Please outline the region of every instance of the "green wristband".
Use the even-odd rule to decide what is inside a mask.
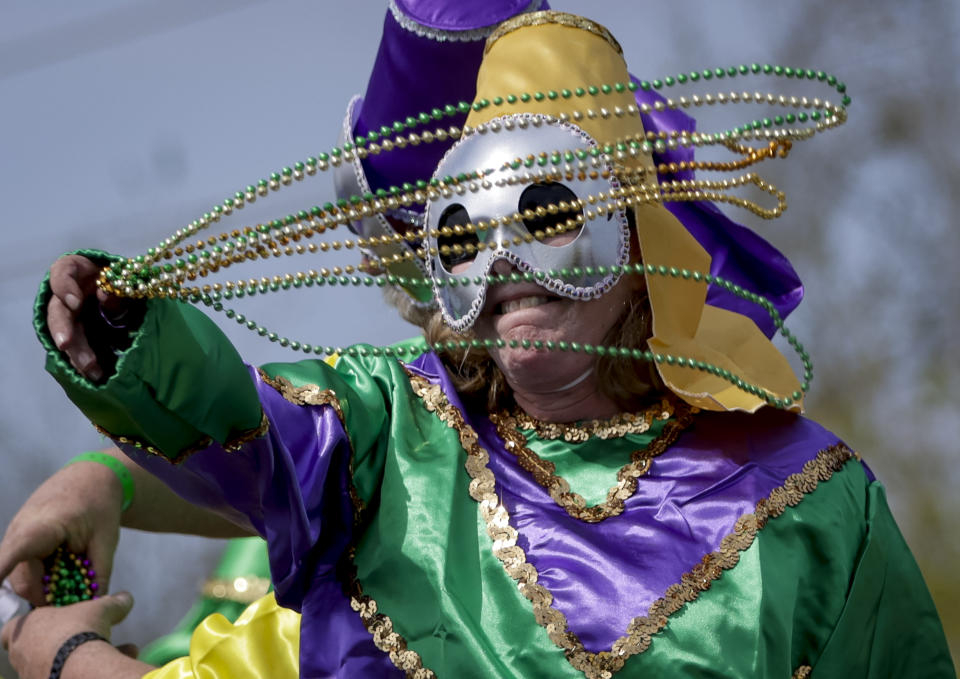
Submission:
[[[120,461],[113,457],[101,452],[86,452],[78,455],[69,460],[64,466],[65,467],[77,462],[88,461],[99,463],[111,469],[116,475],[122,487],[123,493],[123,499],[121,511],[126,511],[131,505],[133,500],[135,487],[133,478],[130,472]]]

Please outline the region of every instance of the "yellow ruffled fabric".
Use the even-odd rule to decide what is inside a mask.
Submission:
[[[786,358],[748,316],[706,305],[707,283],[659,275],[646,275],[646,281],[653,317],[653,337],[648,342],[651,351],[703,361],[728,370],[750,384],[762,387],[780,399],[791,397],[800,390],[800,383]],[[660,205],[635,206],[637,230],[643,261],[691,271],[710,272],[711,257],[675,217]],[[657,369],[666,386],[688,403],[707,410],[742,410],[753,413],[767,401],[740,389],[714,374],[659,362]],[[790,410],[802,411],[802,399],[793,401]]]
[[[233,624],[220,614],[209,615],[196,629],[192,635],[189,654],[146,674],[143,679],[235,679],[240,676],[249,679],[299,679],[300,614],[277,605],[274,595],[270,593],[249,606]]]

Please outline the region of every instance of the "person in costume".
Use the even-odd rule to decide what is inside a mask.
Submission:
[[[798,414],[805,389],[767,337],[778,322],[725,287],[707,287],[706,271],[766,298],[782,318],[800,301],[800,283],[782,255],[704,202],[623,201],[624,189],[654,181],[663,155],[590,153],[595,148],[655,131],[690,129],[690,120],[669,108],[644,116],[615,115],[657,98],[641,87],[634,93],[618,44],[606,29],[582,17],[548,11],[520,15],[501,24],[486,40],[465,132],[430,169],[440,188],[424,212],[426,273],[438,308],[431,312],[421,286],[411,285],[411,307],[425,315],[427,345],[415,355],[360,345],[329,359],[247,368],[206,315],[167,298],[132,304],[98,293],[101,313],[81,314],[107,255],[89,252],[57,261],[37,303],[37,331],[48,352],[48,367],[77,405],[139,465],[124,465],[153,499],[153,515],[164,521],[161,480],[198,509],[183,509],[266,537],[274,592],[248,608],[234,625],[211,618],[195,633],[189,656],[145,675],[150,677],[323,676],[591,677],[674,676],[954,676],[939,621],[917,568],[886,506],[882,486],[843,441]],[[47,664],[65,637],[40,639],[41,622],[59,620],[63,631],[105,630],[128,602],[106,598],[56,611],[35,611],[3,631],[4,643],[37,650]],[[80,646],[85,663],[116,663],[116,676],[140,676],[149,669],[99,641]],[[599,111],[565,118],[570,93],[600,84],[613,82]],[[379,189],[375,162],[352,166],[359,193]],[[356,230],[395,229],[406,216],[400,208],[388,218],[357,219]],[[399,251],[369,253],[382,267],[422,266]],[[633,363],[634,350],[675,359]],[[553,154],[579,159],[545,170]],[[639,276],[624,271],[636,263],[656,265]],[[684,172],[682,149],[665,162]],[[547,351],[562,344],[589,351]],[[346,125],[362,135],[362,118]]]

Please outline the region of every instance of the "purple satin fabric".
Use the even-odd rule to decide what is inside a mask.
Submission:
[[[781,411],[764,409],[753,415],[738,413],[701,413],[694,424],[666,453],[657,458],[620,515],[592,525],[572,519],[527,472],[518,466],[515,456],[507,451],[485,413],[469,413],[468,418],[490,455],[490,467],[497,480],[497,492],[511,515],[511,522],[521,535],[518,542],[540,574],[540,582],[555,595],[555,607],[566,615],[570,628],[593,653],[608,649],[625,631],[630,621],[659,598],[709,552],[715,551],[741,515],[753,512],[756,503],[823,449],[838,442],[837,437],[809,420]],[[415,361],[417,372],[452,393],[451,386],[439,360],[432,353]]]
[[[335,677],[339,679],[353,679],[363,677],[404,677],[405,673],[396,668],[390,660],[388,655],[376,647],[370,634],[364,626],[358,613],[352,609],[340,583],[336,581],[325,578],[317,580],[303,601],[301,624],[301,643],[300,647],[301,677]]]
[[[400,25],[391,12],[387,10],[381,41],[354,130],[354,134],[363,135],[399,120],[461,101],[471,102],[475,95],[476,79],[485,42],[483,38],[471,41],[440,41],[411,32]],[[475,29],[497,24],[529,6],[529,0],[500,0],[482,3],[451,3],[447,0],[416,1],[403,0],[397,3],[402,12],[419,23],[432,28],[460,31]],[[444,153],[452,146],[451,141],[412,146],[368,157],[362,161],[367,180],[373,191],[431,178]],[[463,126],[467,114],[458,114],[430,124]],[[413,204],[408,209],[422,213],[423,205]],[[548,2],[542,2],[542,9],[549,9]]]
[[[782,318],[786,318],[802,301],[804,290],[802,283],[786,256],[753,231],[732,221],[710,202],[678,202],[665,205],[712,256],[710,272],[770,300]],[[763,308],[711,283],[708,289],[707,304],[730,310],[751,318],[767,337],[772,337],[776,331],[773,319]]]
[[[355,130],[356,134],[364,135],[412,115],[464,101],[472,101],[475,93],[476,79],[485,42],[483,38],[471,41],[440,41],[419,35],[402,27],[388,10],[385,18],[383,34]],[[501,0],[483,3],[452,3],[439,0],[423,2],[405,1],[397,4],[405,14],[424,25],[445,30],[470,30],[498,23],[524,9],[529,3],[523,0]],[[453,142],[433,142],[368,157],[363,163],[368,182],[374,191],[431,177],[441,158]],[[460,126],[466,121],[466,114],[458,114],[435,123]],[[422,212],[422,206],[412,205],[410,209]]]
[[[383,34],[355,130],[356,134],[363,135],[399,120],[462,100],[471,101],[474,95],[476,75],[482,54],[483,40],[468,42],[441,42],[417,35],[403,28],[388,10],[385,18]],[[450,143],[433,142],[367,157],[363,162],[368,182],[374,191],[430,177]],[[462,125],[466,118],[464,113],[443,120],[446,125]],[[421,211],[423,206],[410,206]]]
[[[128,455],[190,502],[216,510],[241,525],[248,525],[267,540],[272,579],[279,604],[302,613],[300,655],[301,677],[403,676],[381,650],[377,649],[357,613],[351,609],[335,567],[353,532],[353,510],[348,491],[350,444],[335,411],[329,406],[295,406],[262,380],[256,370],[251,370],[264,410],[270,421],[269,435],[228,454],[217,444],[185,459],[179,466],[130,446],[122,446]]]

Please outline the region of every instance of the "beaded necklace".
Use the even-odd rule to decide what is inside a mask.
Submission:
[[[98,585],[94,580],[96,574],[88,558],[73,552],[60,545],[53,554],[44,561],[43,590],[47,603],[58,606],[89,600],[97,596]]]
[[[420,247],[388,258],[368,255],[370,272],[395,262],[466,251],[469,255],[486,247],[483,242],[423,249],[424,229],[382,237],[313,242],[309,239],[361,218],[435,200],[438,196],[492,188],[486,171],[416,182],[343,199],[265,223],[236,229],[190,243],[189,239],[246,205],[295,182],[346,162],[413,145],[523,129],[523,120],[497,119],[477,126],[421,128],[454,115],[526,101],[595,99],[601,106],[572,109],[555,117],[559,121],[630,116],[716,104],[766,104],[798,111],[757,119],[720,132],[648,132],[631,138],[610,140],[589,151],[556,149],[525,158],[505,159],[505,166],[530,170],[515,181],[534,183],[602,174],[606,163],[612,164],[623,188],[537,209],[537,213],[577,213],[553,227],[526,236],[539,241],[577,227],[585,220],[635,205],[682,201],[726,202],[772,220],[786,208],[784,193],[752,171],[719,180],[659,180],[625,168],[624,159],[684,147],[716,146],[739,156],[735,161],[688,161],[657,164],[657,176],[692,170],[736,172],[769,159],[786,157],[793,144],[844,123],[850,99],[844,84],[825,72],[754,64],[699,71],[653,80],[515,94],[448,105],[398,121],[280,171],[237,192],[142,255],[113,263],[102,271],[97,284],[110,293],[133,298],[170,297],[210,307],[272,341],[305,353],[404,355],[405,349],[318,346],[284,338],[223,305],[223,301],[274,291],[315,286],[430,286],[427,279],[388,274],[359,276],[365,265],[348,265],[283,275],[199,285],[194,282],[236,264],[278,256],[369,248],[377,244],[410,242]],[[677,365],[711,373],[775,406],[788,407],[808,391],[813,366],[802,346],[786,329],[771,301],[710,274],[647,263],[595,268],[599,272],[672,276],[715,285],[762,306],[800,357],[804,368],[801,390],[781,399],[717,366],[684,357],[626,348],[519,340],[466,340],[444,343],[431,349],[512,347],[535,350],[580,352]],[[821,82],[843,95],[840,106],[822,99],[746,91],[685,96],[609,109],[603,106],[602,97],[617,92],[671,88],[677,85],[748,75],[770,75]],[[517,213],[486,222],[439,228],[432,236],[474,233],[534,216]],[[775,198],[775,206],[767,208],[730,192],[749,185]],[[537,280],[538,272],[487,277],[490,284]],[[591,267],[549,273],[575,276]]]
[[[620,413],[611,418],[600,420],[596,419],[573,423],[564,423],[544,422],[532,417],[519,408],[515,408],[508,414],[501,414],[501,419],[509,417],[517,429],[532,430],[539,439],[546,440],[563,440],[570,443],[583,443],[593,436],[602,440],[617,438],[630,434],[642,434],[649,430],[655,420],[665,421],[674,415],[674,408],[669,400],[664,399],[660,404],[654,405],[639,413]]]

